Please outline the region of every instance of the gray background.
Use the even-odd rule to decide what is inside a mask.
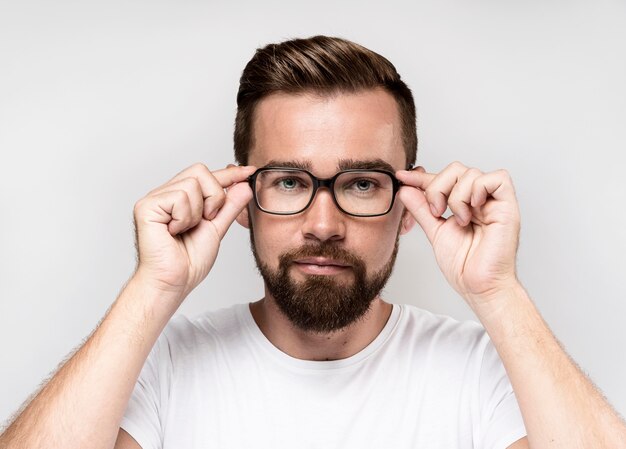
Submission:
[[[6,419],[71,350],[92,331],[134,268],[132,208],[139,198],[197,160],[217,169],[232,161],[232,134],[238,76],[257,46],[291,37],[330,34],[353,39],[390,58],[413,90],[418,107],[419,163],[436,172],[455,159],[487,171],[506,167],[513,176],[523,214],[518,274],[561,343],[622,414],[626,413],[626,364],[624,359],[626,299],[624,150],[626,141],[626,5],[617,1],[471,1],[451,0],[354,2],[220,2],[214,1],[0,2],[0,331],[0,420]],[[420,228],[403,237],[396,270],[384,296],[390,301],[410,303],[461,319],[473,319],[470,310],[444,281]],[[225,239],[213,271],[180,308],[185,315],[260,298],[262,286],[249,251],[247,232],[235,224]]]

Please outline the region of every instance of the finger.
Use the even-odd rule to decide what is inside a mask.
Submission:
[[[480,207],[484,205],[490,196],[496,200],[509,201],[516,201],[515,197],[515,193],[512,181],[509,174],[506,170],[499,170],[484,174],[473,181],[470,203],[473,207]]]
[[[252,198],[253,195],[250,186],[244,182],[240,182],[228,189],[225,202],[213,219],[212,222],[215,226],[221,240],[232,223],[235,219],[248,204]]]
[[[466,172],[468,168],[459,162],[454,162],[450,164],[433,179],[425,190],[426,197],[431,206],[432,211],[435,216],[441,216],[447,209],[449,196],[452,190],[462,175]]]
[[[177,174],[165,184],[171,184],[186,178],[191,177],[198,178],[200,174],[206,173],[210,173],[210,171],[206,165],[201,163],[196,163],[186,168]]]
[[[167,225],[168,231],[172,236],[176,235],[191,227],[191,207],[188,195],[184,190],[174,190],[170,191],[157,193],[138,202],[135,208],[135,218],[141,228],[144,223],[158,223]]]
[[[187,193],[190,206],[191,220],[191,227],[195,226],[200,220],[203,215],[204,204],[204,200],[200,184],[196,178],[190,177],[181,180],[170,184],[166,184],[166,185],[154,190],[150,196],[154,196],[159,194],[181,190]]]
[[[400,170],[396,172],[396,178],[404,184],[419,188],[425,190],[429,186],[432,181],[437,175],[435,174],[427,173],[423,167],[420,166],[410,171],[404,170]]]
[[[211,219],[223,204],[225,200],[225,195],[223,189],[211,174],[205,175],[199,172],[195,178],[192,173],[186,172],[192,176],[174,181],[172,181],[150,192],[150,196],[170,191],[183,190],[187,191],[190,197],[191,210],[194,221],[194,226],[199,222],[201,217],[207,219]]]
[[[239,166],[229,165],[227,168],[211,172],[209,176],[204,182],[211,185],[209,195],[205,195],[204,212],[204,217],[209,220],[213,220],[217,215],[225,203],[227,196],[224,189],[237,183],[245,181],[249,176],[253,174],[256,168],[252,166]]]
[[[409,186],[402,186],[399,191],[398,196],[400,200],[409,211],[424,231],[431,244],[433,244],[437,231],[442,224],[445,223],[445,219],[437,217],[433,215],[429,204],[423,191],[417,188]]]
[[[225,202],[226,196],[224,192],[224,188],[245,180],[257,169],[252,166],[235,166],[230,163],[227,168],[211,172],[204,164],[199,163],[193,165],[176,176],[171,180],[173,181],[185,175],[195,177],[200,184],[204,200],[203,217],[209,220],[213,219]]]
[[[236,166],[229,164],[227,168],[213,171],[210,171],[207,166],[201,163],[197,163],[182,171],[171,179],[167,184],[171,184],[188,177],[195,177],[201,185],[204,198],[209,197],[218,187],[222,189],[231,185],[236,182],[240,182],[244,180],[254,173],[257,167],[249,166]]]
[[[200,184],[204,193],[206,190],[205,185],[206,183],[202,182],[207,175],[210,176],[210,171],[204,164],[200,163],[196,163],[186,168],[177,174],[172,178],[164,184],[154,189],[147,194],[150,195],[159,192],[163,191],[170,186],[174,185],[179,182],[185,179],[189,178],[193,178],[197,179]]]
[[[457,221],[460,226],[465,226],[469,224],[472,218],[471,201],[471,197],[474,181],[483,174],[480,170],[474,168],[470,168],[461,176],[456,184],[453,188],[448,199],[448,204]]]
[[[229,187],[235,183],[242,182],[252,175],[256,171],[256,167],[252,166],[237,166],[229,165],[227,168],[219,170],[214,171],[213,175],[219,183],[223,188]]]

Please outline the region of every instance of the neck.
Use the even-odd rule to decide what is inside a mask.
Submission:
[[[371,343],[380,333],[390,317],[392,306],[378,297],[373,300],[369,309],[361,319],[343,329],[327,333],[321,333],[305,331],[295,327],[279,309],[271,295],[267,294],[265,298],[250,304],[250,309],[253,317],[262,332],[274,346],[292,357],[305,360],[320,361],[335,360],[347,358],[358,353]]]

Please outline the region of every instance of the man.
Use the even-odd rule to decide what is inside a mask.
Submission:
[[[622,421],[558,345],[515,276],[515,260],[519,229],[519,213],[511,180],[505,171],[484,173],[455,162],[438,174],[411,168],[416,156],[415,111],[411,93],[388,60],[351,42],[321,36],[291,41],[259,49],[241,76],[235,134],[235,151],[239,165],[211,172],[201,164],[193,165],[144,197],[135,205],[138,257],[137,269],[95,332],[0,437],[0,447],[192,448],[197,447],[454,447],[465,448],[626,447],[626,429]],[[400,235],[410,231],[416,223],[425,231],[446,279],[469,304],[485,327],[456,321],[410,307],[390,304],[378,296],[392,270]],[[253,253],[266,285],[263,300],[205,314],[192,322],[180,316],[168,322],[187,295],[205,278],[217,256],[220,241],[235,219],[250,230]],[[448,207],[453,216],[441,218]]]

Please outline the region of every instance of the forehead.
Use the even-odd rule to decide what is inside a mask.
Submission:
[[[354,93],[343,93],[331,95],[303,94],[273,94],[261,100],[257,106],[253,124],[253,142],[248,163],[260,167],[271,161],[296,162],[309,165],[316,175],[330,175],[340,168],[340,163],[345,160],[360,161],[383,160],[396,169],[403,169],[406,160],[402,142],[402,132],[397,103],[391,95],[381,88]]]

